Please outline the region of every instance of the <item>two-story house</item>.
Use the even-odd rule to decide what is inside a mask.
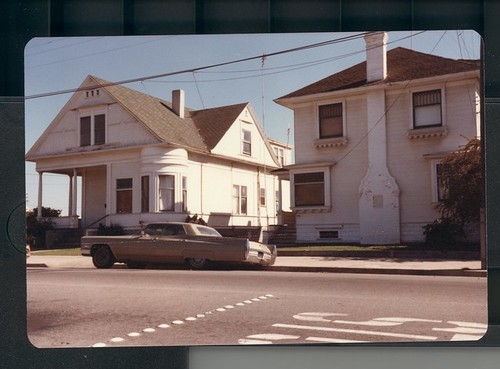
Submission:
[[[295,130],[295,164],[288,166],[291,190],[291,205],[296,214],[297,241],[351,242],[365,244],[392,244],[424,241],[423,226],[434,221],[439,215],[435,207],[443,194],[439,185],[439,164],[441,159],[480,134],[480,62],[476,60],[456,60],[423,53],[400,47],[387,51],[387,33],[378,32],[365,35],[367,60],[274,100],[279,104],[293,110]]]
[[[164,221],[184,221],[187,217],[196,214],[213,226],[266,226],[277,222],[276,204],[280,183],[271,171],[281,167],[278,148],[287,150],[285,145],[275,141],[272,145],[265,135],[253,109],[248,103],[198,110],[186,109],[184,91],[174,90],[170,102],[89,75],[25,156],[26,160],[35,162],[39,178],[38,208],[43,207],[44,173],[66,175],[68,179],[69,215],[57,220],[59,227],[95,227],[99,224],[118,224],[126,228],[137,228],[141,222]],[[76,213],[80,206],[81,214]]]

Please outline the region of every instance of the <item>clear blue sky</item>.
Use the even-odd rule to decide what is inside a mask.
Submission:
[[[293,144],[293,113],[272,101],[277,98],[320,79],[365,60],[364,41],[362,37],[318,47],[262,58],[263,55],[326,41],[335,40],[358,33],[304,33],[299,34],[203,35],[67,38],[37,38],[30,41],[25,49],[26,141],[27,152],[72,95],[68,93],[36,98],[32,96],[77,88],[87,75],[91,74],[110,81],[115,82],[186,70],[253,57],[258,57],[254,60],[170,76],[130,83],[125,86],[171,101],[171,90],[180,88],[186,91],[186,105],[193,109],[209,108],[243,102],[251,102],[266,133],[269,137]],[[480,37],[475,32],[459,31],[417,32],[389,32],[389,49],[400,46],[431,54],[458,59],[479,59]],[[44,177],[43,205],[63,210],[63,215],[67,214],[68,202],[67,196],[68,178],[46,173]],[[26,163],[26,176],[27,208],[37,207],[38,177],[33,163]],[[286,135],[290,127],[290,136]]]

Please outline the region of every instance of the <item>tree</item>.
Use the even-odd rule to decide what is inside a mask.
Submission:
[[[457,151],[447,155],[442,161],[439,181],[439,186],[445,189],[445,195],[437,206],[443,218],[447,218],[461,226],[470,225],[474,226],[479,224],[480,220],[480,211],[484,206],[484,183],[483,168],[481,154],[481,143],[479,139],[472,139],[464,146]]]
[[[38,208],[35,208],[26,212],[26,227],[27,243],[32,247],[36,245],[37,248],[43,248],[45,245],[45,235],[47,230],[53,229],[53,223],[52,218],[59,217],[62,211],[63,210],[53,209],[49,207],[42,207],[42,218],[38,220]]]

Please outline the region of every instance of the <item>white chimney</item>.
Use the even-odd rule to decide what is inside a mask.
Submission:
[[[386,32],[372,32],[365,35],[367,66],[367,82],[371,82],[383,80],[387,77],[387,60],[386,56],[388,36]]]
[[[180,90],[176,90],[172,91],[172,106],[173,110],[180,118],[184,118],[185,104],[185,95],[183,90],[179,89]]]

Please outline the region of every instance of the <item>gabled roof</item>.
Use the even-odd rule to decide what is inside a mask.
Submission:
[[[419,79],[478,70],[480,67],[480,60],[456,60],[423,53],[400,47],[387,51],[387,77],[384,81],[367,82],[366,65],[366,61],[353,66],[281,97],[275,100],[298,97],[315,94],[330,92],[378,84],[392,83]]]
[[[213,149],[249,103],[243,103],[201,110],[185,109],[185,118],[181,118],[173,111],[171,102],[139,92],[121,85],[112,83],[94,76],[88,76],[96,85],[104,88],[120,105],[141,122],[160,140],[167,143],[188,147],[208,152]]]
[[[190,114],[191,118],[198,130],[203,140],[209,149],[213,149],[245,108],[248,103],[242,103],[233,105],[201,110],[191,111]]]
[[[206,151],[209,149],[203,140],[194,122],[189,118],[180,118],[172,109],[171,103],[126,87],[122,85],[112,83],[94,76],[88,76],[94,81],[96,85],[105,89],[117,102],[140,122],[141,122],[159,139],[164,142],[172,144],[190,147]]]

